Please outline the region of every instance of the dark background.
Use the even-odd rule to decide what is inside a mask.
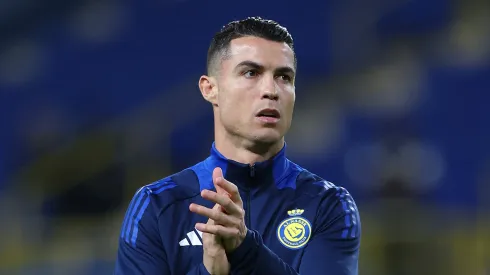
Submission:
[[[7,0],[0,3],[0,274],[110,274],[114,263],[119,231],[125,209],[137,188],[189,166],[207,156],[213,139],[211,107],[202,99],[197,86],[198,77],[205,71],[206,51],[212,35],[227,22],[249,16],[260,16],[273,19],[286,26],[294,37],[298,59],[297,102],[293,127],[287,137],[288,154],[291,159],[328,180],[347,188],[357,201],[363,224],[360,274],[452,274],[477,275],[490,274],[490,214],[488,202],[490,171],[490,2],[475,0],[362,0],[246,1],[242,2],[181,0],[139,1],[115,1]]]

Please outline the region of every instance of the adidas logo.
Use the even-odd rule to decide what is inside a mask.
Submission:
[[[179,241],[179,246],[190,246],[188,245],[195,246],[202,246],[202,241],[201,243],[202,237],[202,232],[196,229],[192,230],[192,231],[187,233],[187,237],[186,237]],[[197,235],[196,233],[197,231]]]

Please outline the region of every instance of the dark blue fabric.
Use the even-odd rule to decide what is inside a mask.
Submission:
[[[251,165],[239,163],[228,159],[218,152],[213,144],[210,155],[207,159],[187,169],[142,188],[137,192],[129,206],[121,231],[115,274],[208,274],[202,263],[202,233],[195,229],[195,223],[200,222],[206,223],[207,219],[189,211],[189,204],[195,203],[210,207],[214,205],[200,196],[200,191],[204,189],[214,190],[212,179],[212,172],[215,167],[221,167],[226,179],[238,186],[246,214],[245,220],[249,231],[244,241],[235,251],[227,254],[232,274],[318,274],[349,275],[358,274],[358,260],[361,230],[359,214],[353,198],[346,190],[323,179],[292,162],[286,158],[286,146],[274,157],[269,160]]]

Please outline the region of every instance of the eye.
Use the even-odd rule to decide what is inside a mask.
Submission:
[[[288,75],[279,75],[278,78],[279,78],[283,81],[287,82],[291,82],[292,81],[292,77]]]
[[[252,78],[257,76],[258,74],[258,72],[254,70],[248,70],[243,73],[243,75],[247,78]]]

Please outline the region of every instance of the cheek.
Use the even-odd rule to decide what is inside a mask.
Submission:
[[[251,91],[252,89],[239,81],[233,85],[230,85],[226,91],[223,95],[223,100],[229,109],[230,108],[240,109],[244,108],[245,102],[250,100],[250,96],[252,95]]]
[[[222,120],[227,121],[235,121],[243,116],[244,110],[249,104],[246,103],[246,99],[243,91],[234,90],[232,91],[227,90],[225,93],[221,93],[219,99],[219,103]]]
[[[220,98],[220,102],[222,106],[222,108],[227,109],[232,109],[241,107],[240,101],[241,103],[243,100],[239,94],[233,93],[227,93],[227,94],[223,96]]]
[[[288,90],[287,92],[286,90],[285,97],[286,105],[288,109],[288,111],[290,111],[294,108],[295,100],[295,94],[294,90]]]
[[[290,124],[293,116],[295,100],[295,93],[293,92],[287,92],[285,98],[284,103],[285,111],[287,118],[285,122],[288,124]]]

